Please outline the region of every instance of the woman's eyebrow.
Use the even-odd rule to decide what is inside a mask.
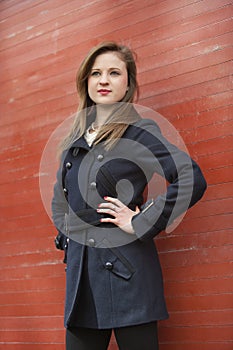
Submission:
[[[108,68],[108,70],[122,70],[120,68],[116,67],[112,67]],[[101,68],[92,68],[92,70],[101,70]]]

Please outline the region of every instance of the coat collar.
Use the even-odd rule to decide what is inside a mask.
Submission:
[[[85,136],[81,136],[79,139],[74,142],[70,148],[72,149],[73,148],[84,148],[82,149],[90,150],[91,148],[87,143],[84,137]]]

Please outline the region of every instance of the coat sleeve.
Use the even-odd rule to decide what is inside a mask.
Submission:
[[[145,203],[141,208],[141,212],[133,217],[132,223],[135,233],[139,239],[143,240],[148,238],[152,238],[168,226],[179,216],[184,213],[202,197],[206,189],[207,185],[200,168],[195,161],[190,158],[186,153],[180,150],[163,137],[157,125],[151,120],[143,120],[139,127],[140,131],[138,132],[137,141],[143,143],[149,151],[147,155],[143,154],[143,163],[146,168],[150,168],[153,173],[157,173],[165,178],[169,184],[166,192],[155,199]]]
[[[66,213],[68,213],[68,203],[65,196],[63,187],[63,183],[62,179],[64,175],[64,158],[62,155],[60,166],[57,172],[57,180],[54,186],[54,191],[52,201],[52,217],[54,224],[58,231],[58,235],[55,239],[55,244],[57,249],[65,250],[67,242],[67,238],[66,233],[67,233],[66,220]]]

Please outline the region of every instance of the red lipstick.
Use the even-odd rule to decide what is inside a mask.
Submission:
[[[111,91],[112,90],[104,89],[99,89],[98,92],[99,93],[102,95],[108,95]]]

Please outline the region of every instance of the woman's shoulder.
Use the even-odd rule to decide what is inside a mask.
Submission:
[[[150,136],[151,135],[156,136],[161,135],[161,131],[159,126],[155,121],[151,119],[146,119],[142,118],[131,124],[127,130],[127,135],[125,136],[134,137],[141,136],[146,138]]]
[[[160,131],[160,127],[159,126],[154,120],[145,118],[141,118],[141,119],[137,121],[132,125],[134,125],[139,128],[141,128],[147,130],[154,130],[152,129],[159,131]]]

